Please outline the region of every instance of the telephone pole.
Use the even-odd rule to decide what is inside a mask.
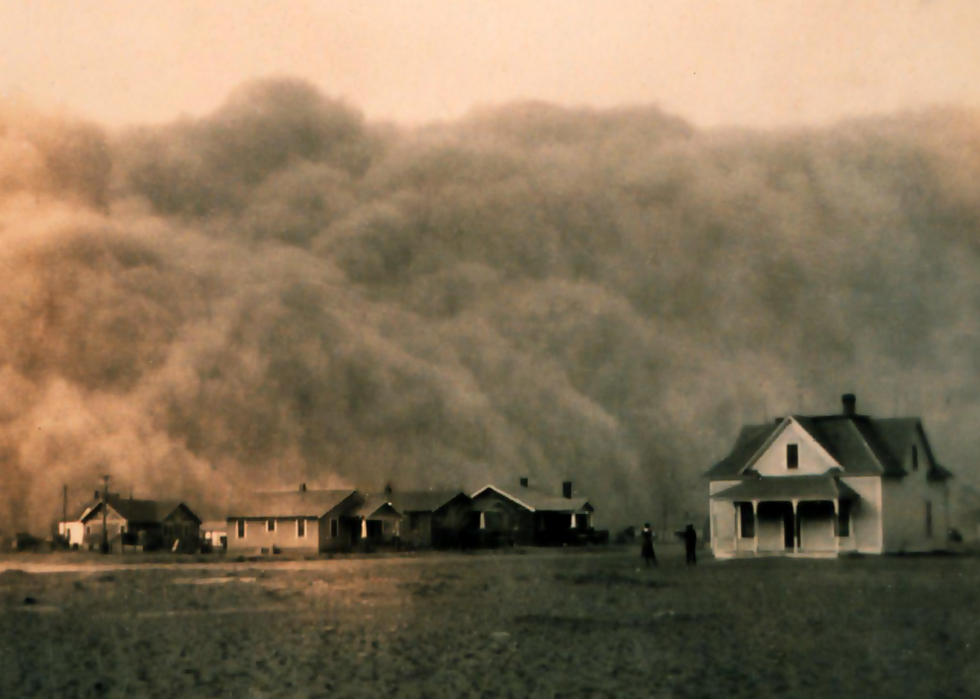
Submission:
[[[103,475],[104,483],[102,508],[103,510],[103,537],[102,550],[104,554],[108,554],[109,550],[107,526],[107,513],[108,505],[107,503],[109,475]]]
[[[64,483],[63,492],[63,514],[62,525],[59,529],[59,534],[62,538],[64,543],[68,543],[68,522],[67,518],[68,500],[68,485]]]

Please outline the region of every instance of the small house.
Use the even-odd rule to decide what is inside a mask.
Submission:
[[[417,491],[395,491],[389,495],[393,506],[405,517],[401,523],[400,535],[402,543],[412,548],[456,548],[462,545],[465,531],[478,529],[478,514],[473,511],[471,498],[465,493],[459,490],[419,490]]]
[[[364,504],[364,497],[355,490],[308,490],[304,484],[297,491],[256,493],[241,499],[230,507],[226,520],[227,530],[227,548],[229,552],[255,551],[268,553],[280,551],[321,552],[349,548],[361,537],[361,520],[352,515]]]
[[[390,490],[382,494],[367,494],[357,508],[349,512],[347,516],[355,526],[351,526],[352,536],[352,544],[369,547],[391,545],[396,545],[400,539],[400,532],[403,516],[390,501]]]
[[[200,518],[184,503],[177,501],[161,501],[127,498],[111,493],[104,498],[96,492],[98,499],[90,506],[85,508],[78,521],[79,527],[71,523],[66,528],[72,538],[76,530],[81,529],[82,546],[89,549],[101,548],[103,542],[107,542],[112,550],[123,550],[128,547],[150,550],[162,549],[186,551],[196,551],[199,545]],[[74,540],[70,538],[68,543],[75,544]]]
[[[744,426],[729,455],[708,471],[711,548],[716,557],[775,555],[833,557],[842,552],[876,553],[932,550],[945,548],[950,521],[948,484],[952,474],[938,463],[920,418],[913,417],[880,419],[857,413],[855,395],[843,395],[843,412],[835,415],[782,417],[769,424]]]
[[[487,485],[472,494],[472,509],[478,516],[477,524],[481,540],[488,544],[521,545],[560,545],[580,542],[587,539],[593,530],[593,517],[594,509],[585,497],[575,496],[571,481],[565,481],[562,486],[562,493],[558,495],[530,486],[527,478],[520,478],[520,487],[512,491],[506,491],[494,485]]]

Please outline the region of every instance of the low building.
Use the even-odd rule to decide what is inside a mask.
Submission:
[[[71,538],[81,529],[81,547],[99,550],[106,541],[112,550],[123,551],[127,548],[143,550],[155,550],[162,549],[191,552],[199,549],[201,520],[185,503],[178,501],[159,501],[127,498],[111,493],[104,498],[100,496],[89,506],[85,507],[77,523],[68,523],[65,528]],[[69,544],[75,544],[74,540],[69,538]]]
[[[400,542],[400,533],[403,516],[390,501],[390,490],[382,494],[366,494],[359,506],[351,511],[346,515],[352,522],[352,544],[365,548],[372,548],[382,546],[397,546]]]
[[[202,548],[207,552],[221,552],[227,550],[227,535],[228,527],[226,521],[208,521],[201,524],[201,532]]]
[[[361,536],[361,521],[353,515],[365,502],[363,495],[352,489],[338,490],[309,490],[303,485],[297,491],[256,493],[243,498],[231,506],[227,515],[227,547],[229,552],[320,552],[346,549],[357,543]]]
[[[490,545],[560,545],[586,541],[593,530],[593,517],[594,509],[585,497],[574,495],[571,481],[563,482],[561,496],[529,486],[528,478],[521,478],[519,488],[509,492],[490,484],[472,494],[472,509],[478,516],[477,525],[483,542]]]
[[[950,472],[938,463],[919,417],[879,419],[856,413],[856,398],[849,393],[843,397],[843,413],[834,415],[783,417],[767,425],[744,426],[730,454],[708,471],[711,545],[716,557],[775,555],[808,556],[836,556],[842,552],[879,553],[945,549],[950,522],[949,489]]]
[[[389,496],[394,507],[404,518],[401,523],[400,536],[403,545],[416,549],[439,548],[457,548],[463,545],[465,533],[478,529],[479,515],[473,511],[471,497],[459,490],[421,490],[417,491],[391,492]]]

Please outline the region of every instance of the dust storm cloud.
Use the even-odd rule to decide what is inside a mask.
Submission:
[[[949,109],[793,131],[700,131],[655,109],[574,110],[533,103],[478,109],[459,121],[412,129],[367,122],[356,109],[295,80],[245,84],[208,118],[116,132],[8,102],[0,113],[0,530],[45,528],[59,513],[62,482],[85,494],[108,472],[122,491],[220,504],[235,488],[317,485],[424,487],[515,483],[520,475],[554,490],[567,478],[592,498],[605,525],[701,511],[704,489],[697,476],[723,454],[743,422],[767,420],[786,411],[834,412],[840,392],[856,391],[864,411],[922,414],[944,464],[971,481],[980,403],[980,115]]]

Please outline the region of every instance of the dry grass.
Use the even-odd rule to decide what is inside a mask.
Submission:
[[[868,558],[833,561],[773,560],[705,563],[689,570],[674,552],[659,552],[661,567],[641,570],[637,551],[598,554],[459,556],[306,562],[292,567],[250,562],[233,566],[103,569],[93,560],[84,571],[50,574],[0,573],[0,697],[535,697],[966,697],[980,692],[979,558]]]

